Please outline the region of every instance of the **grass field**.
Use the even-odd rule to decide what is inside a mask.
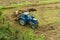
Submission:
[[[4,9],[4,10],[2,10],[2,11],[5,17],[6,17],[6,20],[10,23],[10,25],[13,26],[11,28],[13,28],[16,31],[17,30],[19,31],[19,34],[18,34],[18,40],[60,40],[60,6],[59,7],[60,3],[59,3],[60,1],[59,0],[48,0],[48,1],[46,0],[40,1],[39,3],[35,2],[35,3],[30,3],[30,2],[27,2],[27,3],[24,2],[24,3],[18,4],[18,7],[17,4],[11,4],[11,6],[16,7],[16,8],[12,8],[10,9],[8,8],[8,9]],[[34,30],[29,27],[29,25],[26,26],[22,26],[18,24],[17,22],[14,21],[14,18],[12,17],[12,15],[14,11],[19,10],[19,9],[25,10],[30,8],[34,8],[38,10],[36,12],[32,12],[32,14],[34,14],[35,16],[38,20],[39,21],[39,27],[37,29],[34,29]],[[37,4],[46,4],[46,5],[37,5]],[[33,5],[34,4],[35,6],[28,6],[28,5]],[[54,4],[48,4],[48,3],[54,3]],[[58,2],[56,5],[55,2]],[[36,5],[35,4],[36,4]],[[48,5],[47,4],[48,4]],[[4,8],[4,7],[3,8]],[[6,7],[7,8],[7,7]]]
[[[34,0],[27,0],[29,1],[25,0],[14,0],[16,1],[12,0],[13,1],[9,0],[11,1],[5,0],[0,0],[0,9],[3,8],[7,9],[6,8],[15,7],[26,6],[33,5],[44,4],[45,6],[45,4],[58,3],[60,2],[60,0],[36,0],[38,1]],[[8,4],[7,5],[7,3],[8,3]],[[8,6],[9,7],[7,7],[7,6]]]
[[[41,32],[42,34],[47,36],[47,39],[50,39],[50,38],[48,38],[49,37],[49,35],[53,35],[52,38],[54,39],[55,38],[54,36],[55,36],[55,35],[49,33],[51,33],[54,32],[56,30],[56,32],[58,35],[56,35],[56,36],[58,36],[60,32],[58,30],[60,30],[59,28],[60,26],[58,26],[58,27],[56,25],[59,25],[57,23],[60,23],[60,19],[59,19],[60,18],[59,15],[60,15],[60,9],[54,7],[48,6],[46,7],[46,6],[44,6],[45,8],[43,8],[43,6],[40,8],[40,6],[38,6],[38,9],[37,6],[31,6],[31,7],[29,7],[27,6],[27,7],[22,7],[22,8],[21,7],[10,9],[9,10],[7,9],[2,12],[7,16],[7,19],[13,27],[14,26],[15,29],[17,30],[20,30],[21,31],[23,30],[23,32],[22,33],[28,30],[29,31],[28,33],[30,32],[33,31],[36,35],[41,35]],[[26,26],[26,27],[20,25],[18,23],[14,22],[14,18],[11,16],[15,10],[16,11],[18,9],[19,10],[19,9],[22,9],[24,10],[29,8],[32,8],[33,7],[33,8],[36,8],[37,10],[36,12],[34,12],[32,14],[34,14],[35,16],[39,20],[39,26],[42,26],[39,28],[39,30],[36,29],[36,30],[34,30],[35,31],[31,30],[31,28],[29,26]],[[53,29],[50,28],[50,25],[53,26],[54,29],[54,31],[53,31]],[[40,40],[40,36],[36,37],[37,38],[36,40]],[[45,40],[45,37],[42,38],[42,40]],[[52,31],[48,32],[49,31],[49,29],[52,30]],[[48,8],[48,7],[51,7],[51,8]],[[33,36],[32,39],[34,38],[35,39]],[[44,26],[46,26],[45,28]],[[30,29],[31,31],[29,31]],[[46,31],[46,32],[43,32]],[[45,33],[48,33],[48,34]],[[51,24],[49,25],[49,24]],[[16,27],[16,26],[18,26]],[[25,38],[27,38],[25,37]],[[52,5],[52,4],[51,4]],[[59,7],[60,8],[60,7]],[[25,8],[25,9],[24,9]],[[56,26],[56,27],[55,27]],[[57,28],[56,28],[57,27]],[[27,32],[26,32],[27,33]],[[38,32],[38,33],[37,32]],[[59,32],[59,33],[58,32]],[[36,33],[37,33],[37,34]],[[32,35],[32,34],[31,34]],[[48,34],[49,34],[49,35]],[[28,36],[28,35],[27,35]],[[27,40],[27,39],[26,40]],[[58,40],[59,40],[59,39]]]
[[[14,3],[16,4],[19,3],[17,4],[24,2],[28,2],[37,3],[41,4],[50,3],[60,2],[60,0],[0,0],[0,5],[4,5],[2,6],[6,5],[14,4]],[[7,3],[8,3],[9,4],[7,4]]]

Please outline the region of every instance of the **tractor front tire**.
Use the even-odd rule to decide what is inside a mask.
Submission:
[[[35,29],[35,26],[32,25],[31,28],[34,29]]]
[[[25,20],[21,19],[20,18],[19,25],[20,23],[23,27],[26,23]]]
[[[33,22],[29,22],[29,24],[30,24],[32,29],[35,29],[35,26]]]

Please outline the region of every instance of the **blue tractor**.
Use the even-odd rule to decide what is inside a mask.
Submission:
[[[27,12],[22,13],[20,16],[19,14],[19,17],[15,18],[19,20],[20,21],[18,21],[20,25],[24,26],[24,25],[28,24],[32,27],[31,28],[35,29],[34,28],[38,27],[38,21],[35,17],[31,15]]]

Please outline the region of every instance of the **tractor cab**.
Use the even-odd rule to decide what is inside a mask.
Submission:
[[[27,21],[35,20],[35,17],[31,15],[27,12],[24,12],[21,17],[22,17]]]

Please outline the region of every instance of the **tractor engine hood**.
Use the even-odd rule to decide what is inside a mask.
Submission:
[[[33,22],[34,24],[38,24],[38,20],[35,18],[33,18]]]

